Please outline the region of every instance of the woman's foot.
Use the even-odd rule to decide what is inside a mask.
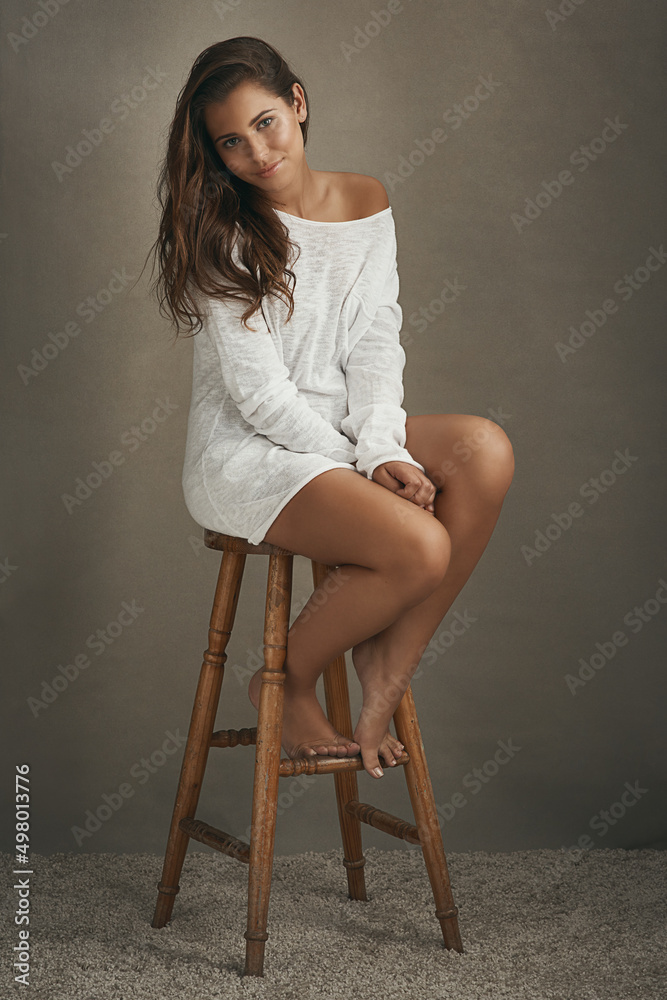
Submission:
[[[374,638],[370,637],[352,648],[353,663],[362,687],[363,705],[353,736],[359,743],[365,770],[374,777],[381,777],[383,773],[379,759],[381,755],[386,766],[396,766],[396,762],[402,755],[404,745],[389,733],[389,722],[410,681],[404,671],[391,670],[380,663],[375,649]]]
[[[359,755],[361,745],[337,732],[326,717],[315,692],[294,692],[289,683],[289,673],[285,679],[282,737],[282,747],[291,759],[319,754],[340,757]],[[258,711],[263,667],[260,667],[249,681],[248,694],[251,702]]]

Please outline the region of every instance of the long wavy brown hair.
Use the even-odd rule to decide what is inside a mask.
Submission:
[[[191,292],[192,287],[206,296],[239,300],[249,305],[241,317],[245,327],[254,331],[246,320],[261,307],[264,295],[282,296],[289,308],[287,322],[294,311],[293,295],[285,275],[296,285],[296,276],[289,266],[295,244],[289,240],[289,231],[275,212],[271,200],[263,190],[239,179],[225,168],[207,131],[203,112],[210,103],[223,102],[240,83],[254,81],[292,107],[294,103],[293,83],[301,84],[309,108],[306,88],[274,46],[253,36],[239,36],[211,45],[199,54],[177,99],[176,109],[169,131],[166,154],[160,166],[157,195],[161,208],[159,235],[149,252],[157,263],[159,275],[151,287],[159,302],[159,313],[172,321],[178,338],[181,322],[193,335],[201,331],[203,317]],[[238,237],[240,267],[232,260],[232,249]],[[305,147],[310,115],[300,125]]]

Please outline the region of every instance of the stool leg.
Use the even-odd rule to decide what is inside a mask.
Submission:
[[[245,975],[263,976],[265,945],[268,938],[267,925],[273,863],[283,719],[284,687],[284,669],[291,602],[293,554],[270,554],[264,632],[264,668],[259,700],[250,843],[248,904]]]
[[[362,849],[361,824],[360,820],[345,810],[346,802],[359,799],[356,771],[333,773],[344,854],[343,863],[347,871],[348,894],[351,899],[367,901],[364,872],[365,860]],[[341,735],[351,739],[353,734],[345,656],[341,655],[326,666],[323,677],[328,720]],[[311,560],[315,587],[319,586],[329,571],[334,568]]]
[[[189,836],[180,829],[180,821],[185,818],[194,818],[207,761],[219,700],[226,656],[225,649],[228,643],[236,612],[246,555],[225,551],[222,556],[208,634],[208,647],[204,654],[182,765],[173,813],[161,880],[158,884],[158,896],[152,926],[156,928],[164,927],[171,917],[175,896],[179,889],[179,880],[189,841]]]
[[[394,719],[397,735],[408,751],[410,762],[404,766],[406,780],[426,866],[436,905],[435,914],[440,923],[446,948],[459,952],[463,952],[457,917],[458,909],[454,903],[441,833],[436,811],[433,792],[411,687],[409,684],[394,714]]]

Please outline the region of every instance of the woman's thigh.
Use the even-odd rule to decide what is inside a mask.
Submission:
[[[375,569],[392,565],[397,569],[418,566],[421,572],[432,570],[437,577],[439,566],[443,575],[446,570],[450,552],[448,532],[431,514],[353,470],[330,469],[313,478],[286,504],[269,529],[264,540],[328,565],[355,564]]]
[[[514,471],[514,458],[512,445],[504,430],[496,423],[484,417],[466,414],[428,414],[408,417],[406,421],[406,448],[415,460],[423,465],[428,477],[440,492],[446,483],[448,489],[473,488],[480,499],[502,500],[512,480]]]

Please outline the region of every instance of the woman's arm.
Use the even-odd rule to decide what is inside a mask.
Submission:
[[[342,421],[341,430],[356,443],[357,469],[371,479],[376,467],[388,461],[402,461],[413,465],[425,473],[424,467],[414,459],[405,448],[406,437],[405,426],[407,414],[401,405],[404,397],[403,377],[406,355],[399,338],[402,321],[402,310],[398,302],[399,282],[394,242],[394,252],[376,313],[370,326],[350,352],[345,371],[348,396],[348,415]]]
[[[281,360],[261,313],[254,313],[248,322],[257,329],[254,333],[243,326],[240,319],[247,303],[207,297],[203,304],[207,314],[200,336],[209,336],[218,352],[224,384],[245,420],[260,434],[292,451],[319,453],[336,461],[354,463],[356,459],[354,444],[311,406],[290,378],[288,369]]]

